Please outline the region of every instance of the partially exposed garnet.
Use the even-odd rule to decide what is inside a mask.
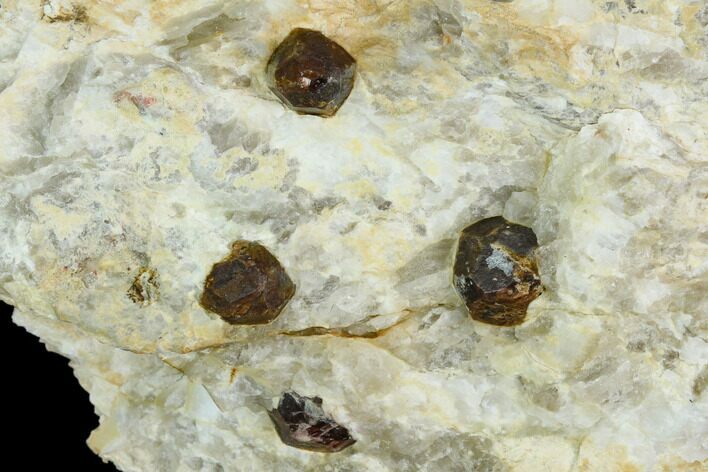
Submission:
[[[239,240],[233,243],[231,254],[223,260],[213,265],[211,272],[208,274],[200,302],[203,307],[221,316],[227,322],[233,324],[262,324],[271,322],[278,316],[295,292],[295,286],[277,259],[263,246],[255,242]]]
[[[465,302],[471,316],[476,320],[499,326],[511,326],[524,322],[528,305],[542,293],[543,289],[539,275],[535,252],[538,245],[536,236],[531,228],[508,222],[501,215],[479,221],[465,228],[461,233],[455,258],[453,272],[453,283],[457,292]]]
[[[283,443],[290,446],[317,452],[338,452],[350,446],[356,442],[350,435],[348,430],[326,414],[322,408],[322,399],[318,397],[309,397],[301,396],[292,390],[282,394],[277,408],[268,412]]]
[[[353,87],[356,63],[353,57],[338,44],[317,31],[301,28],[295,28],[272,53],[267,65],[266,72],[270,88],[286,105],[298,113],[318,115],[327,117],[334,115],[349,95]]]

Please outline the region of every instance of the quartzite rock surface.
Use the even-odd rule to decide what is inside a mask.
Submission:
[[[16,307],[14,320],[39,336],[49,348],[67,356],[102,420],[89,439],[90,448],[125,471],[188,470],[354,471],[516,471],[702,470],[706,460],[708,332],[708,154],[707,8],[701,0],[592,1],[588,0],[469,1],[239,0],[5,0],[0,15],[0,298]],[[450,282],[454,247],[462,228],[495,214],[533,229],[539,240],[538,266],[546,292],[529,305],[525,323],[505,329],[472,321]],[[269,88],[266,68],[270,55],[295,26],[315,30],[346,48],[357,64],[354,86],[344,105],[328,119],[287,110]],[[231,325],[199,304],[207,275],[235,240],[258,241],[276,256],[298,288],[274,322],[257,326]],[[358,442],[335,454],[318,454],[283,445],[267,413],[283,390],[321,399],[330,413]]]

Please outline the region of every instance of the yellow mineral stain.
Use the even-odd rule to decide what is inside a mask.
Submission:
[[[233,182],[234,187],[242,187],[256,189],[271,188],[275,190],[280,187],[288,171],[287,160],[285,154],[277,154],[264,156],[256,154],[247,153],[239,149],[233,149],[224,154],[224,165],[231,168],[238,159],[251,159],[258,162],[258,166],[254,171],[247,174],[236,177]]]
[[[172,19],[188,14],[196,8],[201,7],[203,8],[201,2],[195,2],[192,0],[153,0],[150,4],[149,9],[151,18],[157,23],[163,23]]]
[[[122,436],[119,428],[113,416],[106,416],[101,423],[98,428],[91,433],[87,443],[91,450],[98,454],[102,453],[104,451],[110,451],[113,445],[121,441]]]
[[[70,212],[65,209],[47,202],[41,197],[34,197],[31,204],[35,213],[49,227],[53,228],[55,235],[60,239],[68,239],[82,230],[84,226],[90,221],[91,215],[87,212]]]
[[[132,25],[141,14],[140,9],[132,9],[123,4],[119,6],[115,5],[116,2],[121,0],[84,0],[83,5],[87,7],[92,21],[103,26],[107,29],[115,29]]]
[[[697,460],[689,463],[677,457],[673,457],[671,461],[667,461],[667,462],[661,465],[662,472],[705,472],[708,468],[708,461],[699,461]]]
[[[342,194],[352,199],[365,198],[377,194],[377,190],[374,184],[369,179],[359,179],[352,181],[348,181],[340,184],[335,187],[337,194]]]
[[[698,20],[697,15],[702,7],[700,2],[687,5],[682,8],[680,17],[682,22],[685,26],[681,30],[680,37],[686,45],[688,54],[697,60],[701,60],[703,54],[705,54],[705,48],[702,44],[702,40],[705,36],[705,30]]]
[[[363,146],[360,140],[358,139],[353,139],[347,143],[347,147],[352,155],[360,156],[362,152]]]
[[[367,272],[378,273],[392,272],[405,263],[410,254],[410,243],[406,235],[398,232],[394,226],[381,223],[377,225],[360,224],[348,236],[344,242],[357,253],[362,265]]]
[[[582,449],[589,448],[586,452],[588,456],[581,459],[578,464],[578,470],[581,472],[593,472],[597,470],[605,470],[615,472],[641,472],[643,469],[632,463],[628,458],[626,445],[614,445],[601,449],[597,448],[590,439],[586,439],[582,445]]]

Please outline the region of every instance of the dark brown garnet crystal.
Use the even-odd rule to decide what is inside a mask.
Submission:
[[[338,44],[317,31],[301,28],[295,28],[274,51],[267,65],[266,72],[270,88],[288,107],[301,114],[310,114],[328,117],[334,115],[349,95],[353,87],[356,62],[350,54]]]
[[[502,326],[510,326],[524,322],[528,305],[541,294],[543,288],[539,277],[535,253],[538,244],[536,236],[530,228],[509,222],[500,216],[479,221],[465,228],[461,233],[455,258],[453,272],[453,281],[455,289],[464,301],[472,318],[487,323]]]
[[[301,396],[295,392],[289,391],[282,394],[277,408],[268,412],[283,443],[293,447],[318,452],[338,452],[355,443],[348,430],[326,414],[322,408],[322,399],[318,397],[309,397]]]
[[[207,276],[203,293],[200,302],[203,307],[219,315],[226,321],[232,324],[260,324],[269,323],[277,317],[295,292],[295,286],[277,259],[263,246],[255,242],[239,240],[233,243],[231,254],[223,260],[213,265],[211,272]]]

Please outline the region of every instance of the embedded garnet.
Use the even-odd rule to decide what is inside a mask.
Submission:
[[[277,432],[281,439],[286,445],[315,452],[338,452],[350,446],[356,442],[351,436],[348,430],[325,413],[322,407],[322,399],[318,397],[309,397],[301,396],[292,390],[282,394],[277,408],[269,411],[270,417],[276,428]]]
[[[464,301],[473,319],[494,325],[505,326],[517,325],[524,321],[528,305],[542,293],[543,289],[538,272],[535,252],[538,245],[533,229],[509,222],[500,216],[479,221],[465,228],[460,235],[453,270],[453,283],[457,292]]]
[[[232,246],[231,254],[223,260],[213,265],[211,272],[207,276],[200,303],[206,309],[219,315],[227,322],[233,324],[262,324],[271,322],[278,316],[295,292],[295,286],[283,267],[275,257],[263,246],[255,242],[247,241],[236,241]]]
[[[317,31],[296,27],[275,50],[269,60],[266,70],[267,77],[270,88],[287,106],[298,113],[317,115],[328,117],[334,115],[349,95],[353,87],[356,63],[353,57],[338,44]]]

